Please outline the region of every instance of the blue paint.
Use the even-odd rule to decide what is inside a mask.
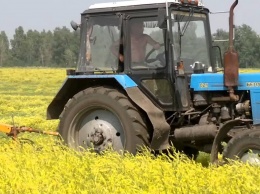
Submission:
[[[250,94],[251,98],[251,105],[253,116],[253,123],[256,124],[260,124],[260,90],[251,90],[250,92],[251,96]]]
[[[196,91],[224,91],[228,89],[224,86],[224,79],[223,74],[213,73],[207,73],[205,74],[192,74],[191,79],[191,85],[190,87]],[[244,74],[244,73],[239,75],[239,81],[238,85],[237,90],[245,90],[260,89],[259,85],[258,87],[248,86],[247,83],[252,82],[258,82],[260,85],[260,73],[256,73]],[[208,84],[208,87],[201,87],[201,84]]]
[[[106,79],[111,78],[117,80],[117,81],[124,89],[134,87],[138,86],[137,85],[128,75],[123,74],[121,75],[71,75],[67,77],[70,79]]]
[[[236,87],[235,91],[249,91],[250,93],[251,102],[253,118],[253,123],[256,124],[260,124],[260,73],[242,73],[244,74],[239,74],[238,87]],[[224,79],[223,74],[213,73],[209,73],[205,74],[193,74],[191,77],[191,83],[190,87],[195,91],[226,91],[227,89],[228,88],[224,86]]]

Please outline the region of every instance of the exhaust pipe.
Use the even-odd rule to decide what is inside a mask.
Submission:
[[[230,9],[229,24],[229,46],[228,51],[225,52],[224,59],[224,85],[228,88],[230,96],[230,99],[233,101],[238,101],[239,99],[239,97],[238,96],[234,94],[234,87],[238,86],[238,72],[239,68],[238,55],[234,48],[233,38],[234,18],[234,9],[237,5],[238,4],[238,0],[236,0],[232,5]]]
[[[174,130],[174,136],[176,140],[183,141],[203,140],[207,140],[214,139],[218,131],[218,130],[217,126],[213,124],[208,124],[210,125],[201,125],[189,127],[185,127],[179,128]]]

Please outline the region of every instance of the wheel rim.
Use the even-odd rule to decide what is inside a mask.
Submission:
[[[257,150],[254,149],[250,150],[243,154],[241,158],[241,161],[247,163],[245,162],[256,165],[260,165],[260,150]]]
[[[118,117],[112,112],[110,110],[98,108],[94,108],[83,111],[85,112],[79,114],[75,117],[71,127],[71,132],[75,134],[70,137],[75,137],[75,141],[73,140],[71,138],[71,143],[74,141],[74,144],[76,144],[76,147],[81,147],[86,149],[93,148],[96,152],[100,152],[110,148],[118,152],[122,151],[124,149],[125,141],[125,136],[124,132],[123,127]]]

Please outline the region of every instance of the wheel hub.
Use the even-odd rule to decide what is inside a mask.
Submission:
[[[250,150],[250,151],[242,155],[244,156],[241,157],[241,161],[250,163],[251,164],[256,165],[260,165],[260,151],[258,150]]]
[[[95,151],[101,151],[108,147],[108,142],[111,142],[112,144],[112,139],[111,126],[108,125],[101,121],[92,121],[83,129],[86,129],[86,135],[84,135],[83,140],[84,138],[88,147],[94,147]],[[94,122],[95,124],[93,125],[90,123]]]
[[[101,145],[104,141],[106,139],[104,135],[103,137],[103,131],[101,130],[97,130],[93,133],[91,133],[91,137],[90,142],[91,142],[96,146]]]
[[[113,149],[119,151],[119,150],[123,150],[123,146],[122,137],[124,140],[123,131],[120,121],[113,113],[106,110],[96,110],[92,112],[91,112],[85,116],[81,123],[79,127],[79,145],[85,148],[94,148],[95,151],[98,152],[102,151],[110,147],[113,147]]]

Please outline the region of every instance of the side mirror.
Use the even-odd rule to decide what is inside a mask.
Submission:
[[[70,22],[72,28],[76,31],[80,26],[80,25],[73,21]]]
[[[218,46],[212,46],[212,52],[213,66],[215,67],[215,71],[219,71],[218,70],[223,68],[223,61],[220,47]]]

